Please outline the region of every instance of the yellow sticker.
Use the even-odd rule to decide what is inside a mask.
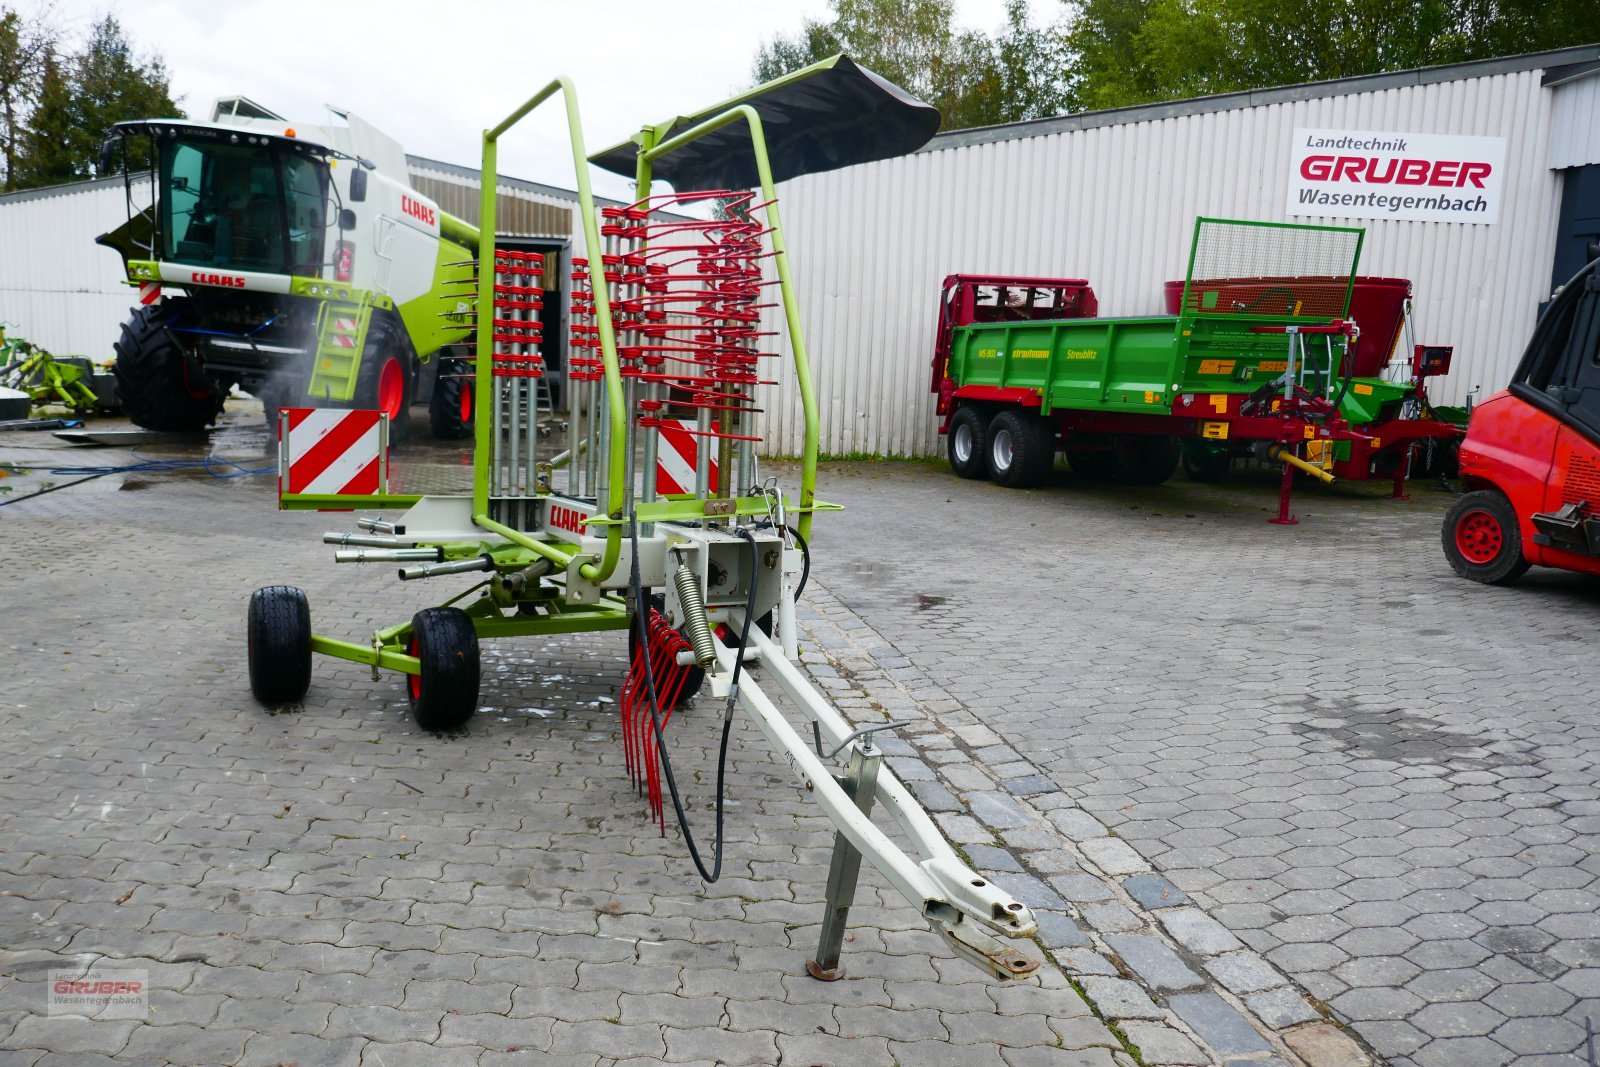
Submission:
[[[1374,391],[1373,386],[1369,384],[1359,383],[1355,383],[1352,387],[1353,391],[1359,395],[1372,395]]]
[[[1283,372],[1287,370],[1287,360],[1262,360],[1257,365],[1257,369],[1261,372],[1265,373],[1270,372]]]
[[[1152,391],[1146,391],[1144,395],[1144,402],[1147,404],[1154,404],[1159,402],[1157,394]]]
[[[1314,428],[1310,426],[1306,426],[1304,429],[1304,438],[1307,440],[1312,440],[1316,437],[1316,432]]]
[[[1217,440],[1226,440],[1229,436],[1229,423],[1222,421],[1206,421],[1201,423],[1201,436],[1208,439]]]
[[[1226,413],[1228,409],[1228,394],[1212,394],[1210,397],[1211,404],[1216,412],[1221,413]]]
[[[1234,360],[1207,359],[1201,362],[1197,373],[1211,375],[1224,375],[1232,373],[1236,363]]]
[[[1276,412],[1280,410],[1282,403],[1281,397],[1273,400],[1271,407],[1271,411]]]

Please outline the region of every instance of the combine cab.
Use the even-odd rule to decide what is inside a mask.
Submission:
[[[1535,564],[1600,575],[1600,245],[1591,249],[1592,262],[1563,289],[1542,317],[1510,387],[1474,408],[1459,465],[1466,492],[1447,514],[1442,531],[1443,551],[1457,575],[1490,585],[1512,582]]]
[[[140,302],[116,343],[116,372],[124,409],[135,422],[152,430],[196,430],[213,422],[235,384],[261,397],[270,410],[303,400],[382,410],[394,424],[405,420],[412,402],[433,394],[437,370],[422,370],[436,352],[467,335],[477,229],[446,214],[409,185],[402,146],[353,115],[334,127],[297,126],[241,98],[219,102],[210,123],[157,119],[118,123],[101,149],[101,173],[121,169],[129,180],[129,221],[97,240],[122,255],[128,283],[139,288]],[[433,429],[441,436],[463,435],[462,405],[433,404]],[[155,201],[135,210],[131,176],[147,170]]]

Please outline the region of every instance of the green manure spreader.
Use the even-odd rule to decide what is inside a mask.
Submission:
[[[1252,457],[1284,468],[1277,523],[1292,524],[1289,502],[1296,471],[1324,481],[1389,477],[1401,496],[1414,448],[1419,441],[1456,439],[1462,431],[1428,404],[1425,379],[1448,372],[1450,349],[1418,345],[1398,379],[1382,374],[1397,345],[1408,283],[1389,278],[1363,291],[1364,317],[1372,336],[1364,339],[1351,311],[1363,229],[1203,219],[1197,219],[1187,276],[1176,296],[1176,314],[1133,318],[1097,318],[1097,301],[1086,280],[950,276],[942,294],[932,381],[952,466],[958,475],[1021,488],[1044,480],[1061,451],[1078,474],[1138,485],[1160,485],[1182,465],[1198,480],[1216,480],[1239,458]]]

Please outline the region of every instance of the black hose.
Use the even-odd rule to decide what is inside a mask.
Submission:
[[[811,554],[805,538],[794,528],[790,527],[786,530],[798,542],[803,554],[803,568],[801,578],[794,593],[794,598],[797,602],[803,594],[807,584],[811,570]]]
[[[659,702],[649,650],[648,622],[650,607],[642,585],[636,516],[630,516],[631,565],[630,584],[635,606],[635,629],[642,652],[651,722],[665,782],[672,799],[675,814],[696,870],[707,883],[715,883],[720,877],[724,855],[725,773],[732,721],[732,706],[737,694],[737,684],[747,645],[757,583],[758,552],[754,537],[742,528],[737,532],[749,543],[751,551],[751,579],[729,701],[724,717],[718,756],[715,815],[716,835],[712,868],[707,870],[689,824],[664,738]]]

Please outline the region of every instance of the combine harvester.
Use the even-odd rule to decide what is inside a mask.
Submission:
[[[1200,481],[1221,478],[1236,457],[1283,465],[1277,524],[1294,524],[1289,505],[1296,471],[1323,480],[1392,477],[1395,497],[1403,496],[1412,445],[1419,441],[1456,439],[1462,431],[1429,406],[1424,382],[1449,370],[1451,349],[1417,345],[1403,383],[1378,376],[1400,336],[1403,301],[1393,300],[1396,282],[1361,293],[1379,337],[1361,347],[1351,309],[1363,233],[1361,229],[1198,218],[1187,279],[1169,290],[1170,316],[1098,319],[1096,297],[1086,280],[956,276],[946,279],[940,307],[931,381],[955,473],[1018,488],[1042,482],[1062,450],[1077,473],[1139,485],[1160,485],[1182,464]]]
[[[459,728],[479,701],[480,639],[628,630],[633,656],[620,703],[627,767],[663,824],[669,796],[696,867],[710,880],[721,870],[722,841],[708,864],[689,831],[663,733],[674,707],[704,685],[722,706],[722,760],[735,710],[742,707],[837,828],[821,942],[807,969],[818,978],[837,978],[845,923],[863,856],[922,913],[958,954],[1003,979],[1031,974],[1038,964],[994,937],[1030,938],[1037,927],[1027,907],[966,867],[883,760],[872,735],[900,724],[851,726],[799,669],[795,598],[811,567],[806,540],[815,513],[832,507],[815,499],[818,414],[774,189],[776,181],[912,151],[936,132],[939,114],[841,55],[703,112],[644,127],[634,139],[588,158],[573,86],[558,78],[484,136],[483,186],[494,188],[497,144],[522,118],[559,93],[565,103],[588,259],[577,263],[569,376],[588,413],[565,453],[544,458],[525,398],[545,370],[529,319],[541,295],[539,258],[494,248],[496,198],[484,196],[478,232],[474,485],[471,495],[402,497],[384,493],[381,413],[297,409],[283,413],[282,507],[408,509],[392,521],[358,519],[362,533],[329,534],[338,562],[397,562],[403,582],[471,575],[477,582],[358,643],[313,634],[305,594],[285,585],[257,590],[248,609],[252,691],[264,702],[298,701],[308,689],[313,651],[400,673],[418,723],[431,731]],[[782,369],[775,338],[760,332],[760,309],[772,299],[775,279],[807,425],[798,497],[787,497],[758,474],[756,388]],[[587,174],[589,162],[636,179],[641,201],[596,215]],[[664,493],[655,475],[664,436],[668,443],[695,442],[683,492]],[[319,454],[323,471],[344,464],[347,495],[326,494],[302,467]],[[874,804],[887,808],[908,841],[909,855],[870,820]],[[715,205],[712,219],[662,222],[654,210]],[[787,697],[805,718],[797,726],[776,705],[768,688]],[[658,179],[676,192],[650,197]]]

